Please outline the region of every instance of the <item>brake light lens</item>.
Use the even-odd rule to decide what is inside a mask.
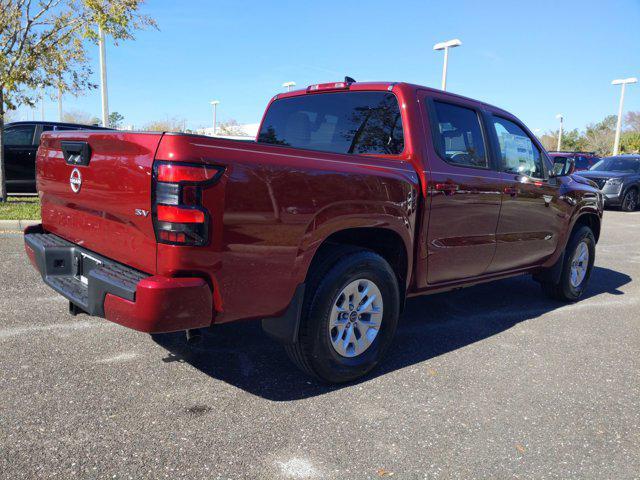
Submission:
[[[205,214],[202,210],[188,209],[171,206],[159,205],[157,208],[157,215],[158,221],[176,223],[205,223]]]
[[[154,165],[153,181],[154,185],[153,219],[157,242],[178,245],[202,246],[208,243],[208,239],[210,217],[208,212],[202,204],[202,191],[208,188],[217,182],[224,171],[223,167],[204,164],[196,164],[180,162],[157,161]]]
[[[310,85],[307,89],[307,92],[323,91],[332,90],[343,90],[349,88],[349,83],[343,82],[333,82],[331,83],[327,83]]]

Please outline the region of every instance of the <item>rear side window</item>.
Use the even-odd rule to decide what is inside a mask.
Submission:
[[[477,112],[471,109],[443,102],[433,101],[437,124],[436,141],[436,146],[441,157],[449,163],[467,167],[488,168],[488,161],[481,128]]]
[[[313,94],[279,100],[272,103],[267,112],[258,137],[258,142],[315,150],[339,153],[368,154],[401,154],[404,148],[404,138],[400,111],[396,97],[389,92],[342,92],[336,93]]]
[[[502,170],[508,173],[512,173],[537,178],[544,178],[541,155],[539,150],[533,143],[529,136],[516,124],[503,118],[497,117],[492,117],[492,120],[498,140],[502,162]]]
[[[34,135],[35,127],[34,125],[23,125],[6,129],[3,133],[3,144],[11,146],[28,146],[32,145]]]

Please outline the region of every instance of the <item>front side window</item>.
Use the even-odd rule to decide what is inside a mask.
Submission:
[[[488,168],[488,162],[481,128],[478,116],[475,110],[443,102],[434,101],[434,109],[436,118],[437,132],[435,133],[436,147],[439,151],[440,156],[449,163],[469,167]]]
[[[6,129],[3,133],[3,144],[10,146],[28,146],[32,145],[34,135],[35,127],[34,125],[20,125],[22,126],[17,126]]]
[[[258,142],[338,153],[363,154],[384,154],[393,155],[403,153],[404,141],[401,116],[396,97],[389,92],[341,92],[335,93],[312,94],[276,100],[269,108],[258,136]]]
[[[541,154],[528,135],[515,123],[499,117],[493,117],[492,120],[498,140],[502,164],[502,170],[508,173],[513,173],[519,175],[523,175],[535,178],[544,178]]]

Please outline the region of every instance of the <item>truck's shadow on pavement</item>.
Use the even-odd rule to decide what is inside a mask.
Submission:
[[[523,276],[436,295],[420,297],[408,300],[405,312],[401,319],[394,345],[380,366],[361,382],[418,363],[479,341],[508,329],[516,324],[562,308],[572,308],[566,304],[550,300],[543,295],[539,286],[527,276]],[[259,322],[243,322],[218,326],[205,334],[203,341],[197,347],[187,347],[183,333],[153,335],[153,340],[168,350],[165,362],[179,361],[188,363],[211,377],[224,381],[255,395],[274,401],[290,401],[320,395],[346,385],[331,386],[320,384],[301,373],[289,361],[282,347],[263,334]],[[619,288],[632,280],[628,275],[605,268],[594,267],[589,288],[581,302],[600,294],[623,295]]]

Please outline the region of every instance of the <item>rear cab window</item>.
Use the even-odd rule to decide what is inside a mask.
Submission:
[[[258,142],[299,148],[337,153],[353,154],[400,155],[404,149],[404,135],[400,110],[396,96],[390,92],[376,91],[358,91],[301,95],[274,101],[267,111],[258,138]]]

